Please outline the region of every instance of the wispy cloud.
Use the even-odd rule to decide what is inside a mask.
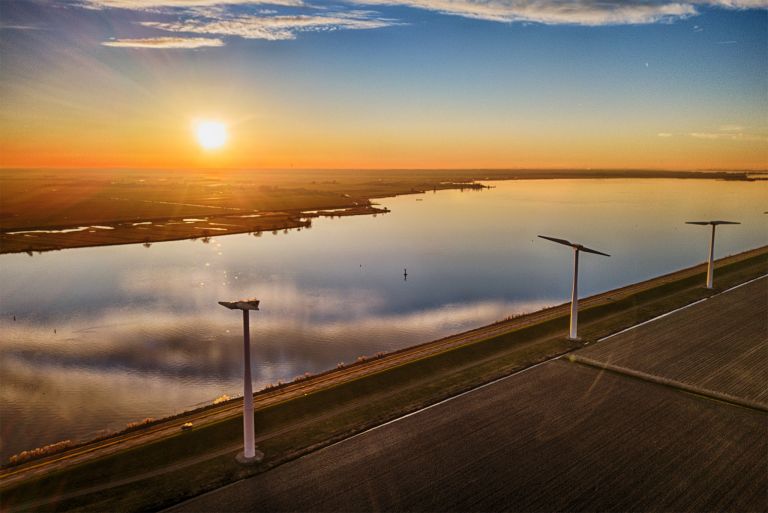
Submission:
[[[407,6],[450,14],[482,19],[508,22],[523,21],[547,23],[571,23],[593,25],[625,23],[650,23],[666,19],[696,14],[696,6],[708,6],[732,9],[768,8],[768,0],[626,0],[614,2],[602,0],[338,0],[336,4]],[[142,10],[162,7],[175,8],[188,8],[214,6],[247,6],[262,5],[292,7],[319,7],[320,3],[302,0],[76,0],[81,5],[93,8],[116,8]]]
[[[768,6],[768,0],[699,0],[698,3],[727,8],[736,9],[767,8]]]
[[[445,14],[499,22],[530,22],[548,24],[569,24],[593,26],[619,24],[641,24],[676,20],[694,15],[698,12],[691,4],[675,2],[652,2],[633,0],[622,2],[608,2],[597,0],[564,1],[560,0],[490,0],[482,2],[467,0],[355,0],[362,4],[371,5],[402,5],[435,11]]]
[[[566,24],[592,26],[627,24],[643,24],[673,21],[690,17],[698,14],[697,6],[711,6],[735,9],[762,8],[768,7],[768,0],[699,0],[679,1],[657,0],[626,0],[619,2],[610,2],[602,0],[410,0],[350,0],[361,5],[398,5],[434,11],[450,15],[501,22],[529,22],[547,24]]]
[[[217,38],[206,38],[164,37],[158,37],[154,38],[126,39],[118,39],[102,42],[102,45],[111,47],[130,48],[167,49],[189,49],[207,47],[220,47],[224,45],[223,41]]]
[[[296,7],[305,5],[303,0],[81,0],[81,5],[96,9],[117,8],[135,10],[144,10],[160,8],[187,8],[235,5],[245,6],[250,5],[261,5],[284,6]]]
[[[162,19],[150,19],[140,23],[145,27],[181,34],[203,34],[224,37],[238,37],[250,39],[283,40],[295,39],[300,32],[376,29],[403,24],[403,20],[396,20],[366,8],[407,7],[432,11],[443,14],[496,22],[513,23],[538,23],[552,25],[563,24],[593,26],[671,22],[697,15],[701,6],[733,9],[768,8],[768,0],[625,0],[621,2],[611,2],[603,0],[337,0],[332,5],[305,0],[73,0],[79,5],[93,9],[124,9],[162,15]],[[107,46],[130,46],[127,41],[146,41],[146,48],[185,48],[162,38],[142,40],[120,39],[117,45],[107,41]],[[184,37],[177,40],[179,45],[192,39]]]
[[[0,23],[0,30],[19,30],[23,31],[32,30],[45,30],[42,26],[30,24],[10,24]]]
[[[736,141],[759,142],[763,142],[768,141],[768,136],[762,135],[740,133],[714,132],[695,132],[688,134],[692,138],[711,140],[729,140]]]
[[[756,133],[745,133],[744,130],[748,127],[732,124],[719,126],[718,132],[701,132],[679,133],[661,132],[657,133],[657,137],[664,138],[670,138],[679,136],[705,140],[739,141],[750,142],[768,142],[768,135]]]
[[[176,22],[142,22],[144,26],[172,32],[190,33],[240,37],[250,39],[281,40],[295,39],[298,32],[374,29],[397,24],[394,20],[377,17],[375,13],[364,11],[352,11],[340,13],[301,15],[257,15],[191,18]]]

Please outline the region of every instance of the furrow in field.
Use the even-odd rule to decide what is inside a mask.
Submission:
[[[669,316],[612,337],[578,352],[578,357],[608,368],[629,370],[657,377],[661,380],[679,382],[702,390],[733,397],[768,407],[768,334],[768,278],[764,277],[747,285],[712,298],[693,308],[682,310]]]

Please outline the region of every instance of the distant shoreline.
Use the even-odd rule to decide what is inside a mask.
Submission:
[[[77,248],[132,244],[150,245],[157,242],[201,239],[205,242],[213,236],[248,233],[258,237],[265,232],[293,229],[310,229],[314,217],[385,214],[388,210],[374,205],[372,200],[439,190],[486,188],[481,182],[508,180],[600,179],[696,179],[738,181],[768,180],[763,172],[616,170],[464,170],[222,171],[32,170],[17,171],[1,169],[0,188],[4,197],[0,207],[0,254],[41,252]]]

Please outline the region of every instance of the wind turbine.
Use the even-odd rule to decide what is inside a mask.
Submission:
[[[263,453],[255,448],[254,414],[251,369],[249,315],[249,311],[259,311],[260,300],[253,298],[228,302],[219,300],[219,304],[231,310],[241,310],[243,318],[243,333],[244,341],[243,350],[244,382],[243,405],[243,416],[244,448],[243,452],[238,454],[236,458],[240,463],[246,464],[258,462],[263,459]]]
[[[728,225],[741,224],[740,222],[717,220],[713,220],[711,221],[689,221],[685,224],[700,225],[711,225],[711,235],[706,283],[706,289],[712,289],[713,287],[714,250],[715,236],[716,225]]]
[[[569,339],[577,340],[578,302],[578,274],[579,252],[582,251],[610,257],[608,254],[592,249],[586,247],[580,244],[574,243],[567,240],[546,236],[538,235],[538,237],[560,244],[572,247],[574,250],[574,269],[572,293]]]

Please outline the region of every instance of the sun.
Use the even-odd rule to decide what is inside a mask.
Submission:
[[[194,128],[195,134],[199,145],[206,150],[212,150],[220,148],[227,142],[228,136],[226,125],[222,122],[210,120],[203,120],[195,123]]]

